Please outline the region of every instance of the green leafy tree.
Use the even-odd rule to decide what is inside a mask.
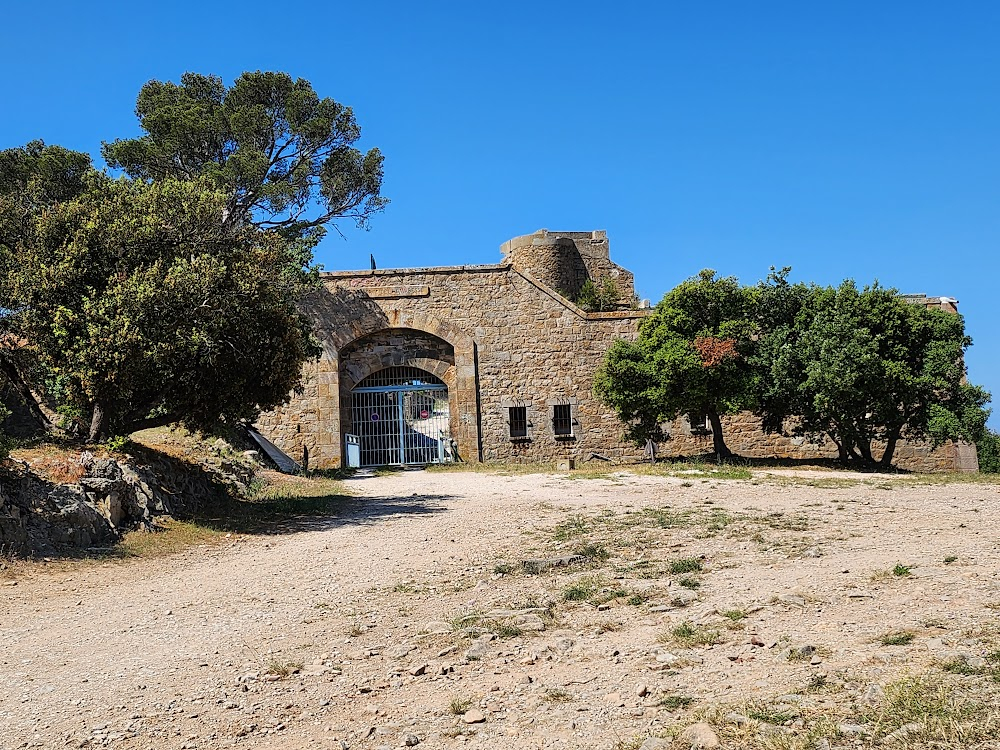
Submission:
[[[90,156],[34,141],[23,147],[0,151],[0,372],[42,427],[51,427],[46,413],[38,406],[32,384],[45,380],[35,361],[27,351],[17,325],[17,302],[13,294],[13,276],[25,273],[20,252],[23,241],[34,232],[37,217],[62,202],[82,194],[93,173]]]
[[[685,413],[706,414],[711,424],[714,451],[720,458],[732,455],[724,440],[721,417],[751,406],[753,373],[746,359],[752,347],[756,326],[752,319],[752,295],[732,277],[717,277],[713,270],[705,270],[666,294],[649,318],[642,321],[636,342],[617,340],[609,350],[595,378],[595,392],[625,423],[628,437],[639,444],[662,437],[660,425]]]
[[[17,343],[16,375],[50,398],[92,441],[178,421],[196,429],[212,429],[221,420],[251,419],[261,410],[281,403],[299,378],[302,364],[316,352],[308,323],[295,304],[315,283],[314,274],[305,269],[310,244],[249,226],[228,226],[219,220],[230,197],[206,180],[180,181],[168,178],[148,183],[126,179],[113,180],[93,171],[83,179],[87,186],[77,196],[48,206],[7,251],[8,262],[1,282],[7,310],[3,326]]]
[[[786,267],[778,270],[771,266],[768,278],[748,290],[752,297],[753,319],[757,326],[756,342],[748,360],[754,375],[752,385],[753,395],[751,399],[755,413],[762,418],[765,432],[782,432],[786,418],[796,412],[797,406],[792,404],[795,398],[795,373],[772,367],[775,360],[783,355],[783,347],[794,345],[794,337],[787,333],[795,330],[798,317],[821,290],[815,284],[791,283],[788,279],[792,268]]]
[[[971,341],[964,331],[963,317],[905,302],[895,290],[874,285],[861,291],[849,280],[838,288],[800,287],[775,290],[792,301],[788,310],[776,317],[774,326],[762,333],[753,361],[757,371],[758,406],[770,426],[778,425],[788,417],[798,417],[800,432],[812,435],[826,434],[837,444],[841,459],[890,466],[900,438],[931,439],[935,445],[954,438],[975,441],[983,430],[989,393],[965,381],[964,354]],[[873,454],[875,443],[886,445],[879,458]]]
[[[977,444],[977,452],[980,472],[985,473],[1000,473],[1000,434],[986,428]]]
[[[185,72],[179,84],[151,80],[140,90],[135,109],[145,136],[105,143],[101,152],[110,167],[122,169],[130,177],[144,181],[205,179],[226,195],[225,221],[230,227],[251,223],[263,228],[279,230],[288,237],[319,236],[335,219],[348,218],[365,227],[373,214],[383,209],[388,200],[380,196],[384,160],[377,148],[362,153],[353,146],[362,134],[351,109],[330,98],[319,98],[308,81],[292,78],[283,72],[244,72],[228,89],[218,77]]]
[[[376,148],[363,154],[354,147],[361,133],[350,108],[316,94],[307,81],[272,72],[243,73],[228,89],[218,77],[187,73],[178,84],[149,81],[139,93],[136,110],[144,136],[103,144],[107,164],[125,174],[116,180],[93,169],[88,156],[38,142],[0,153],[0,368],[41,423],[47,422],[42,400],[91,441],[177,421],[197,429],[210,429],[222,421],[249,419],[283,401],[298,382],[304,362],[319,352],[297,303],[318,284],[311,250],[336,219],[350,219],[363,227],[387,202],[381,195],[382,157]]]

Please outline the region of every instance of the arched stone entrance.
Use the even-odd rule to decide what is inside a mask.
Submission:
[[[392,366],[373,373],[358,383],[351,391],[350,399],[349,420],[344,422],[345,434],[356,436],[360,445],[360,466],[405,465],[443,463],[453,460],[454,449],[451,437],[449,391],[444,382],[425,370],[410,366]]]
[[[350,434],[352,391],[362,380],[380,370],[395,366],[412,366],[428,372],[446,385],[449,399],[449,429],[455,460],[481,461],[476,342],[455,324],[427,315],[393,309],[382,309],[360,291],[339,289],[321,291],[313,301],[311,312],[319,324],[316,329],[323,346],[323,356],[306,366],[302,390],[292,394],[292,403],[262,416],[259,425],[262,432],[296,460],[304,459],[307,449],[311,467],[330,468],[347,465],[344,451],[345,435]]]
[[[362,465],[407,464],[459,460],[477,457],[475,423],[469,419],[469,403],[474,401],[473,378],[468,377],[464,363],[470,356],[466,349],[427,329],[399,326],[373,331],[352,340],[341,347],[337,357],[339,418],[341,445],[350,434],[361,438]],[[433,391],[433,402],[407,412],[409,406],[429,397],[424,391]],[[412,391],[407,385],[419,380],[419,387]],[[420,418],[421,411],[429,412],[427,417]]]

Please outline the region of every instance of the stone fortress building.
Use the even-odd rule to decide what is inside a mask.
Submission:
[[[435,463],[455,460],[475,462],[629,461],[642,459],[642,450],[624,440],[619,419],[593,395],[593,375],[615,338],[634,338],[648,310],[636,308],[633,274],[611,261],[606,232],[551,232],[544,229],[503,243],[501,263],[488,265],[329,272],[322,274],[322,288],[307,305],[323,347],[321,359],[306,366],[303,388],[285,405],[260,417],[256,428],[296,461],[306,456],[311,468]],[[753,415],[739,414],[724,421],[729,448],[745,457],[835,458],[834,446],[813,444],[785,435],[765,435]],[[919,470],[976,470],[975,451],[970,446],[948,445],[934,451],[920,443],[897,448],[897,464]],[[660,456],[710,453],[713,439],[706,426],[680,419],[671,427],[669,439],[659,447]],[[587,288],[603,290],[619,301],[607,312],[589,312],[574,303]],[[932,298],[924,304],[947,305],[947,298]]]

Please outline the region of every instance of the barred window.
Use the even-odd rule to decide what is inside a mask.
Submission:
[[[689,423],[692,434],[703,434],[711,432],[711,425],[706,412],[690,412],[688,416]]]
[[[553,414],[552,418],[554,435],[558,436],[573,436],[572,412],[570,404],[557,404],[553,406]]]
[[[509,434],[510,438],[526,438],[528,435],[527,410],[525,406],[513,406],[508,408],[508,414]]]

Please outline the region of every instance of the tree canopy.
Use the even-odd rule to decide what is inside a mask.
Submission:
[[[352,147],[361,135],[350,108],[317,96],[308,82],[280,73],[245,73],[228,90],[217,77],[186,73],[179,84],[150,81],[140,92],[136,110],[146,136],[104,144],[105,159],[126,174],[116,178],[94,169],[88,155],[37,142],[0,152],[0,369],[42,423],[53,408],[70,430],[96,440],[174,421],[204,431],[223,421],[247,420],[285,400],[300,378],[303,364],[320,350],[297,303],[319,283],[311,252],[329,223],[345,217],[364,225],[387,202],[379,195],[383,160],[375,148],[364,155]]]
[[[244,72],[228,89],[219,77],[185,72],[179,84],[151,80],[143,86],[137,98],[136,113],[145,136],[103,143],[102,153],[109,166],[122,169],[128,176],[143,181],[204,179],[226,195],[225,215],[227,224],[251,223],[294,237],[322,234],[324,226],[344,217],[363,226],[388,203],[380,194],[384,159],[377,148],[363,153],[353,147],[362,134],[351,109],[330,98],[319,98],[309,82],[280,72]]]
[[[627,435],[638,443],[661,436],[661,424],[685,413],[707,414],[711,422],[716,455],[730,455],[723,438],[720,416],[745,409],[762,416],[765,429],[832,439],[842,460],[890,466],[899,439],[929,439],[935,446],[949,440],[977,441],[983,433],[990,394],[965,380],[964,354],[970,343],[961,316],[906,301],[895,290],[873,285],[860,290],[849,280],[837,288],[788,283],[789,269],[773,270],[766,283],[744,288],[733,278],[718,278],[709,270],[669,291],[641,326],[636,341],[618,341],[611,347],[595,379],[595,391],[625,422]]]
[[[768,423],[775,426],[788,417],[798,418],[797,431],[813,435],[827,434],[836,444],[842,459],[890,465],[900,438],[931,439],[936,445],[953,438],[976,442],[984,427],[989,393],[965,381],[964,352],[971,343],[961,316],[905,301],[896,290],[873,285],[861,290],[850,280],[835,288],[808,288],[794,317],[763,333],[754,362],[760,368],[761,398],[758,407]],[[884,445],[881,456],[876,456],[876,444]]]
[[[750,406],[752,374],[746,360],[755,327],[750,317],[751,295],[732,277],[717,277],[713,270],[705,270],[666,294],[649,318],[642,321],[636,342],[617,340],[609,351],[595,379],[595,392],[626,422],[629,436],[638,442],[661,437],[660,424],[684,414],[703,415],[712,424],[713,446],[716,454],[723,457],[732,455],[725,443],[720,417]]]

